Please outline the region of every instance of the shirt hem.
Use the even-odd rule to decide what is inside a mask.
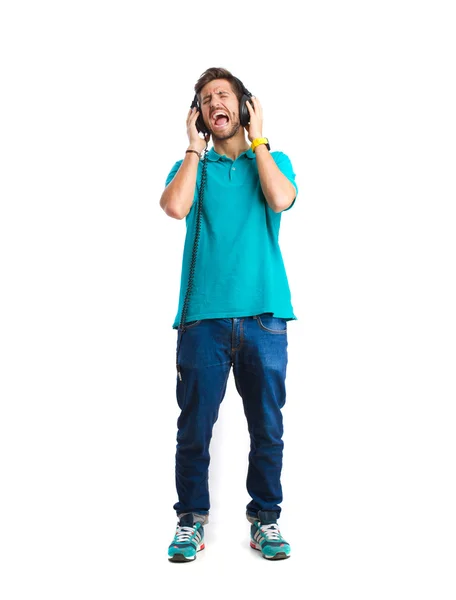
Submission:
[[[284,316],[278,311],[274,311],[270,309],[263,309],[255,312],[249,311],[218,312],[214,313],[202,313],[188,316],[186,322],[208,319],[224,318],[243,317],[248,317],[253,316],[267,312],[271,313],[276,317],[283,318],[288,321],[293,320],[299,320],[292,312],[292,316]],[[179,328],[179,322],[174,321],[172,328],[176,330]]]

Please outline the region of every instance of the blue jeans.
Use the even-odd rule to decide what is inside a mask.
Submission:
[[[177,330],[177,341],[181,340],[178,356],[182,380],[177,376],[176,392],[178,405],[181,410],[177,423],[176,469],[175,473],[178,501],[173,507],[178,515],[189,512],[208,517],[210,506],[208,476],[210,458],[209,449],[212,433],[226,389],[229,374],[232,365],[236,388],[242,399],[250,437],[249,464],[246,485],[251,499],[246,508],[247,519],[256,517],[259,510],[274,511],[279,519],[281,509],[279,505],[282,500],[281,476],[283,448],[283,423],[281,410],[286,398],[285,382],[288,357],[287,350],[287,321],[268,312],[254,316],[227,318],[205,319],[188,323],[184,332]]]

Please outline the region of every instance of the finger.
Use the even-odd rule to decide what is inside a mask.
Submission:
[[[193,115],[194,111],[194,110],[195,109],[191,108],[190,109],[187,116],[187,122],[189,123]]]
[[[258,119],[262,121],[263,119],[263,112],[261,108],[257,105],[255,105],[254,108],[254,113]]]
[[[255,97],[253,97],[253,101],[255,109],[255,111],[261,111],[262,109],[260,101]]]
[[[256,100],[255,97],[251,97],[249,103],[251,107],[254,112],[257,112],[258,105],[257,104],[255,101]]]

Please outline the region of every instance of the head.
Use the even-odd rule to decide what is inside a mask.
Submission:
[[[217,140],[225,140],[234,137],[239,131],[241,127],[239,113],[240,100],[243,94],[243,89],[240,83],[228,70],[221,68],[210,68],[203,73],[196,84],[195,89],[201,109],[202,117],[213,138]],[[219,111],[226,114],[227,119],[221,118],[218,125],[214,116]]]

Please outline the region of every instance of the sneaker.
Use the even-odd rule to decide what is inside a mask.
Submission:
[[[196,560],[196,553],[204,549],[204,529],[200,522],[193,524],[193,513],[187,513],[181,517],[178,522],[175,536],[168,549],[168,559],[173,562],[186,562]]]
[[[260,550],[264,558],[274,560],[285,559],[290,556],[290,546],[283,538],[279,530],[276,519],[276,513],[273,511],[258,511],[258,520],[251,525],[251,533],[250,546],[256,550]]]

